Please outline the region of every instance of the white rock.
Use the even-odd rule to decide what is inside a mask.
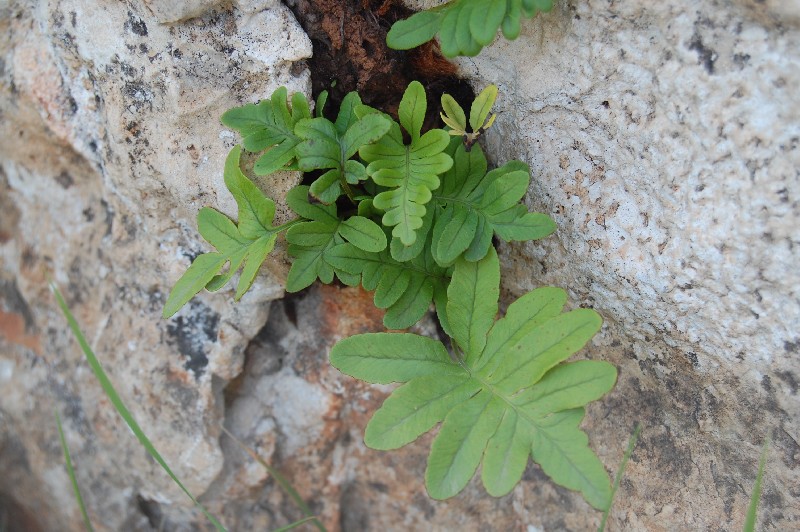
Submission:
[[[201,206],[213,206],[235,215],[235,204],[223,184],[222,169],[227,152],[239,139],[225,131],[218,118],[227,108],[268,97],[278,86],[309,93],[308,70],[293,64],[311,55],[310,43],[287,8],[277,1],[244,11],[214,2],[111,2],[67,0],[4,5],[0,24],[0,133],[0,189],[6,211],[1,220],[14,238],[1,244],[3,309],[25,326],[0,352],[2,376],[13,370],[15,378],[3,381],[3,407],[10,419],[0,426],[0,439],[20,441],[28,453],[25,475],[32,479],[13,488],[17,500],[43,510],[37,513],[46,529],[81,528],[67,477],[48,473],[62,462],[54,430],[53,409],[61,411],[81,483],[87,489],[93,514],[109,530],[131,529],[131,519],[139,519],[136,495],[190,510],[193,505],[149,457],[121,421],[85,363],[47,289],[47,276],[58,284],[118,390],[154,444],[191,491],[202,495],[223,466],[218,439],[222,408],[218,385],[241,372],[243,347],[266,320],[269,301],[282,295],[282,259],[273,259],[244,301],[234,306],[231,294],[199,297],[170,321],[159,318],[167,294],[195,254],[211,250],[197,235],[195,217]],[[299,176],[286,174],[270,192],[279,200]],[[48,442],[46,452],[35,452],[36,442]],[[4,470],[4,478],[16,478],[17,472]]]

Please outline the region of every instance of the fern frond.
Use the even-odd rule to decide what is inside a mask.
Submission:
[[[607,393],[616,381],[616,369],[608,363],[592,361],[564,362],[598,331],[602,321],[594,311],[582,309],[560,314],[565,298],[562,290],[550,288],[535,290],[510,306],[505,317],[494,323],[499,287],[499,260],[493,250],[479,262],[457,261],[448,293],[446,330],[464,356],[454,362],[441,342],[409,334],[374,333],[354,336],[338,342],[331,351],[331,363],[344,373],[369,382],[383,383],[394,382],[406,383],[392,393],[366,427],[365,444],[376,449],[396,449],[416,439],[439,423],[443,424],[431,448],[426,475],[426,486],[431,497],[442,500],[460,493],[483,461],[482,480],[489,494],[499,497],[509,492],[520,480],[530,455],[557,484],[580,491],[589,503],[600,510],[607,505],[612,485],[601,462],[588,446],[588,437],[578,428],[584,413],[583,406]]]
[[[520,32],[520,24],[522,16],[530,18],[541,12],[549,12],[552,8],[553,0],[454,0],[445,4],[413,15],[407,19],[396,22],[387,35],[387,43],[390,48],[405,50],[419,46],[438,34],[442,52],[447,57],[477,55],[483,47],[491,43],[500,29],[506,38],[512,40],[517,38]]]
[[[303,171],[322,169],[330,169],[312,183],[309,191],[323,203],[333,203],[344,192],[351,196],[349,185],[354,185],[367,178],[366,169],[361,163],[351,158],[361,147],[373,143],[387,132],[391,124],[390,120],[379,114],[370,114],[359,119],[352,110],[362,102],[357,93],[351,92],[344,98],[339,115],[335,123],[323,117],[300,120],[295,128],[295,132],[303,141],[296,146],[299,168]]]
[[[339,219],[336,205],[323,205],[312,203],[308,200],[309,186],[299,186],[292,189],[287,196],[287,203],[292,210],[306,220],[294,225],[287,231],[286,239],[289,244],[288,253],[295,258],[292,264],[286,283],[286,291],[296,292],[311,285],[318,277],[324,283],[331,283],[335,274],[342,282],[350,286],[358,284],[358,276],[338,268],[328,260],[327,254],[333,247],[349,242],[355,247],[366,252],[378,252],[387,248],[387,240],[384,232],[379,226],[367,218],[360,216],[354,216],[344,220]]]
[[[254,166],[255,173],[259,175],[267,175],[279,170],[297,170],[295,146],[302,140],[294,132],[296,124],[301,120],[311,118],[308,102],[303,94],[298,92],[292,95],[292,108],[287,107],[287,88],[281,87],[274,92],[269,100],[264,100],[257,104],[249,104],[231,109],[223,114],[221,120],[223,124],[238,131],[242,136],[245,149],[254,153],[266,150],[257,160]]]
[[[421,129],[427,106],[424,89],[420,83],[415,81],[409,85],[399,106],[400,123],[412,140],[408,146],[404,143],[400,125],[393,123],[387,134],[376,143],[362,147],[359,151],[361,158],[368,162],[367,171],[376,184],[389,188],[374,197],[373,205],[385,212],[382,221],[385,226],[393,227],[392,234],[400,239],[404,245],[411,246],[416,240],[416,230],[420,228],[426,212],[426,204],[431,200],[431,191],[439,187],[439,175],[448,170],[452,165],[452,158],[444,152],[448,145],[450,137],[445,131],[437,129],[421,135]]]
[[[288,226],[272,226],[276,205],[260,191],[242,172],[239,166],[241,147],[236,145],[226,159],[224,175],[225,184],[235,199],[238,207],[238,226],[223,214],[206,206],[199,211],[197,219],[199,232],[217,251],[199,255],[175,285],[169,295],[163,310],[163,318],[171,317],[193,297],[204,288],[214,292],[225,285],[244,264],[234,299],[239,300],[253,283],[260,267],[268,254],[274,247],[277,234]],[[227,273],[219,273],[229,262]]]
[[[454,162],[452,167],[441,176],[441,187],[433,192],[427,215],[417,231],[417,236],[424,241],[430,230],[432,234],[431,253],[440,266],[448,266],[462,255],[469,261],[481,260],[490,249],[493,234],[506,241],[520,241],[542,239],[556,230],[555,222],[547,215],[529,211],[520,201],[527,191],[530,180],[529,167],[520,161],[512,161],[487,173],[487,162],[480,145],[476,145],[469,151],[458,139],[453,139],[447,150]],[[422,248],[418,246],[405,246],[393,239],[391,248],[393,257],[399,260],[408,260],[418,255]]]
[[[429,255],[423,254],[413,260],[406,262],[400,262],[394,259],[388,251],[370,252],[359,249],[351,244],[343,244],[332,248],[326,255],[326,260],[336,267],[348,273],[360,276],[362,285],[366,290],[375,291],[374,300],[376,307],[386,309],[384,324],[389,329],[403,329],[411,326],[421,319],[436,296],[446,292],[449,280],[446,270],[438,266]]]

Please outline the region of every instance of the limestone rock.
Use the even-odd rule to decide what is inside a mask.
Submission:
[[[223,384],[241,372],[244,346],[267,319],[268,301],[282,295],[283,258],[273,259],[252,290],[239,304],[233,305],[229,289],[214,297],[198,297],[172,320],[161,320],[160,312],[169,289],[197,254],[209,250],[196,233],[195,216],[200,207],[210,205],[235,216],[235,204],[222,183],[222,163],[237,138],[219,124],[219,115],[232,106],[266,97],[283,84],[293,91],[309,91],[309,74],[301,62],[311,54],[310,43],[289,11],[276,1],[261,6],[215,7],[209,2],[182,3],[182,14],[168,20],[200,17],[167,26],[149,10],[166,2],[114,2],[62,0],[50,2],[19,2],[0,6],[0,129],[0,197],[2,229],[0,287],[0,420],[0,491],[47,530],[81,528],[55,430],[54,409],[60,410],[91,517],[99,530],[147,529],[146,509],[155,501],[192,518],[197,512],[124,426],[98,386],[56,307],[46,281],[50,278],[60,286],[99,358],[142,426],[189,489],[201,495],[222,468],[223,458],[219,445]],[[280,200],[298,176],[287,174],[268,192]]]
[[[660,2],[657,6],[633,1],[557,2],[552,12],[524,23],[521,38],[511,43],[500,37],[477,57],[457,59],[461,69],[479,89],[491,82],[499,86],[499,118],[486,137],[487,151],[499,165],[516,158],[531,164],[533,179],[527,200],[531,207],[555,217],[558,233],[540,243],[503,246],[504,286],[514,294],[545,284],[568,288],[575,304],[594,307],[607,323],[589,356],[613,361],[621,369],[618,387],[589,418],[588,431],[610,471],[615,467],[636,420],[646,426],[611,517],[617,529],[741,529],[762,441],[768,437],[774,442],[762,514],[766,529],[789,529],[800,517],[796,487],[800,478],[798,325],[800,321],[800,173],[800,96],[795,89],[800,83],[800,7],[797,2]],[[530,524],[543,529],[562,529],[557,520],[536,512],[537,503],[530,501]]]
[[[153,14],[159,23],[173,23],[200,16],[207,12],[211,8],[221,3],[219,0],[193,0],[181,2],[171,2],[167,0],[144,0],[145,5]]]

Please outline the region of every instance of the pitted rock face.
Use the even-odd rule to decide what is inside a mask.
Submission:
[[[609,451],[606,463],[610,470],[619,461],[624,435],[640,419],[646,428],[613,515],[623,529],[740,528],[763,439],[773,439],[771,495],[763,500],[764,525],[784,529],[800,519],[800,507],[788,486],[797,485],[799,475],[798,326],[800,322],[800,173],[800,69],[800,6],[795,2],[662,2],[655,6],[632,1],[557,2],[552,12],[526,23],[518,41],[498,40],[476,57],[456,60],[478,90],[490,82],[499,85],[498,121],[486,135],[487,151],[497,165],[516,158],[530,163],[533,179],[527,200],[531,206],[554,217],[558,233],[541,242],[502,247],[505,288],[515,294],[544,284],[569,288],[574,302],[599,310],[607,324],[591,354],[620,364],[620,384],[606,402],[609,434],[589,426],[593,442]],[[534,525],[554,526],[552,521],[531,517]]]
[[[197,254],[209,250],[196,233],[195,215],[202,206],[213,206],[235,216],[235,205],[221,177],[226,153],[238,141],[218,120],[227,108],[268,97],[279,86],[308,93],[311,79],[302,61],[311,55],[310,43],[289,10],[277,2],[251,3],[133,1],[125,3],[61,0],[53,2],[18,2],[0,7],[0,126],[3,138],[0,157],[2,279],[0,283],[0,379],[2,391],[0,441],[13,443],[0,446],[0,490],[48,530],[82,528],[61,455],[52,410],[62,411],[68,440],[95,526],[112,530],[142,529],[151,500],[175,511],[169,522],[182,523],[197,512],[179,509],[191,505],[130,434],[101,391],[55,307],[47,286],[48,276],[61,287],[98,356],[141,425],[189,489],[201,495],[222,468],[223,456],[218,443],[222,410],[220,386],[241,372],[244,346],[267,319],[268,301],[282,295],[283,258],[272,259],[251,292],[236,306],[226,289],[213,297],[200,297],[170,321],[159,318],[168,291]],[[299,176],[284,173],[265,191],[280,201]],[[24,449],[24,461],[5,455],[15,449]]]
[[[189,0],[182,2],[170,2],[167,0],[144,0],[145,5],[153,14],[159,23],[174,23],[201,16],[222,3],[220,0]]]
[[[797,61],[798,27],[767,28],[752,19],[746,9],[685,11],[669,4],[643,11],[634,3],[558,5],[552,13],[532,21],[518,41],[500,41],[478,58],[459,60],[464,70],[476,79],[500,84],[500,116],[494,131],[487,135],[488,151],[499,162],[518,157],[532,164],[535,182],[530,201],[556,215],[560,237],[530,247],[524,254],[541,263],[534,276],[521,272],[513,281],[519,290],[534,281],[551,283],[563,278],[583,299],[589,296],[633,337],[660,336],[669,346],[698,353],[699,369],[711,370],[743,359],[754,365],[771,365],[795,339],[800,313],[797,269],[787,268],[798,255],[795,244],[800,213],[796,201],[800,100],[792,88],[800,79],[800,73],[789,66]],[[525,57],[519,62],[499,59]]]

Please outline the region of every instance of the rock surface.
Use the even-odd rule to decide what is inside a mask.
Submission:
[[[610,470],[618,462],[623,439],[637,420],[646,427],[611,516],[617,529],[740,529],[761,445],[766,437],[773,441],[762,523],[766,529],[793,529],[800,518],[800,445],[798,327],[800,316],[800,126],[800,3],[663,2],[655,6],[633,1],[558,2],[552,12],[527,23],[519,39],[510,43],[501,38],[477,57],[456,61],[478,89],[490,82],[500,86],[499,118],[485,140],[498,165],[515,158],[530,163],[534,179],[527,198],[532,208],[552,214],[559,228],[557,234],[541,243],[503,247],[505,287],[514,294],[547,284],[569,288],[574,302],[597,309],[607,322],[592,354],[614,362],[621,369],[618,387],[602,404],[587,428]],[[531,523],[547,530],[560,528],[546,518],[534,517]]]
[[[265,97],[280,85],[308,92],[310,43],[293,17],[278,1],[193,2],[52,0],[0,4],[0,341],[0,519],[26,530],[82,529],[59,447],[52,410],[60,411],[90,516],[99,530],[191,530],[208,525],[129,433],[96,383],[47,290],[48,276],[58,284],[119,391],[177,474],[231,530],[268,530],[302,516],[274,480],[220,429],[224,427],[289,478],[330,530],[582,530],[596,528],[600,516],[575,494],[555,486],[532,464],[512,494],[493,500],[476,481],[452,501],[438,502],[426,497],[422,481],[431,435],[399,452],[376,452],[363,447],[363,427],[391,388],[358,384],[327,365],[327,353],[338,338],[380,328],[380,317],[363,291],[320,286],[280,302],[285,264],[279,253],[269,260],[252,291],[235,305],[230,290],[199,297],[172,320],[159,319],[166,293],[196,254],[207,250],[195,230],[195,214],[206,204],[234,215],[235,205],[223,186],[221,168],[235,137],[217,124],[224,109]],[[800,9],[797,2],[668,2],[653,6],[626,0],[558,2],[552,13],[526,23],[517,42],[497,41],[480,56],[457,61],[478,88],[490,82],[500,86],[500,117],[484,139],[497,164],[517,157],[530,163],[534,177],[527,202],[557,220],[559,232],[541,243],[502,246],[505,300],[542,283],[570,289],[572,304],[595,307],[607,321],[602,333],[580,356],[614,362],[621,372],[616,391],[589,409],[585,427],[608,472],[615,471],[636,421],[645,425],[611,514],[610,530],[740,530],[764,437],[773,440],[760,515],[765,530],[790,530],[800,522],[799,357],[800,153]],[[261,187],[278,201],[297,176],[287,174]],[[433,323],[422,321],[419,332],[434,333]]]
[[[170,321],[159,318],[167,292],[196,254],[208,250],[197,234],[194,219],[199,208],[208,204],[235,215],[235,204],[222,183],[223,160],[236,138],[219,125],[220,114],[231,106],[264,98],[282,84],[294,91],[309,91],[311,81],[302,61],[311,55],[310,43],[289,10],[276,1],[213,8],[213,2],[195,2],[177,18],[201,15],[169,26],[150,9],[168,2],[120,2],[62,0],[49,2],[14,2],[0,6],[0,79],[2,272],[0,276],[0,479],[0,490],[35,518],[43,530],[81,529],[79,515],[63,465],[53,412],[59,409],[93,520],[101,530],[149,529],[147,514],[153,500],[186,513],[186,498],[150,458],[126,428],[101,391],[56,307],[47,283],[49,277],[60,286],[93,347],[142,426],[190,490],[201,495],[223,467],[224,457],[219,445],[223,384],[241,372],[244,347],[267,319],[268,301],[282,295],[283,258],[273,259],[241,304],[233,305],[230,291],[197,299]],[[278,200],[298,176],[284,175],[282,188],[272,188]]]

